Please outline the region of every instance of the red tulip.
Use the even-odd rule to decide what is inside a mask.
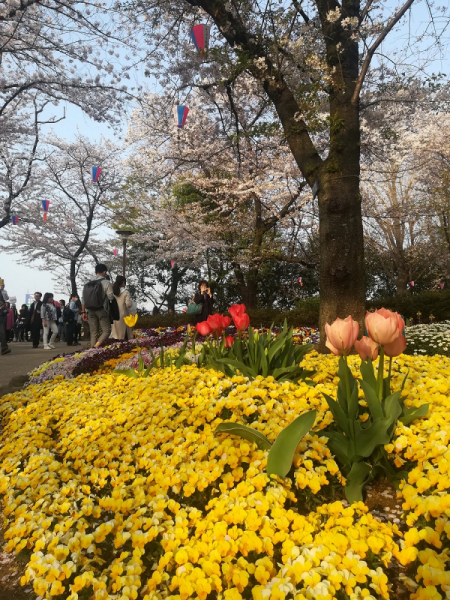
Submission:
[[[227,348],[231,348],[233,344],[234,340],[234,337],[232,336],[228,336],[226,337],[225,338],[225,347]]]
[[[206,336],[210,334],[211,332],[211,328],[207,321],[203,321],[203,322],[197,324],[196,327],[197,331],[201,334],[200,335]]]
[[[405,350],[406,346],[406,339],[404,335],[399,335],[393,342],[384,346],[386,356],[390,357],[394,357],[398,356]]]
[[[250,320],[249,316],[245,313],[244,313],[240,315],[237,315],[233,317],[235,325],[238,331],[240,331],[248,328],[249,324],[250,324]]]
[[[225,329],[229,326],[231,322],[231,318],[227,316],[221,316],[222,322],[222,328]]]
[[[355,341],[354,344],[355,348],[359,355],[362,360],[367,360],[369,357],[372,361],[376,359],[378,355],[379,347],[377,343],[367,336],[363,336],[360,341]]]
[[[231,306],[228,310],[228,311],[231,315],[234,321],[236,316],[240,316],[245,313],[246,309],[245,305],[243,304],[236,304]]]
[[[220,335],[221,334],[223,329],[222,320],[222,316],[219,314],[216,314],[208,316],[207,321],[208,324],[212,332],[216,332]]]

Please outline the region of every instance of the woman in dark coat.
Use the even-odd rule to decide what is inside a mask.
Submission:
[[[204,280],[199,283],[199,291],[197,291],[194,297],[194,303],[203,305],[202,312],[196,316],[196,324],[207,320],[208,316],[212,314],[212,306],[214,302],[210,289],[208,286],[207,282]]]

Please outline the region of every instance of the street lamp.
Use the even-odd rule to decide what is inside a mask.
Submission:
[[[117,230],[116,233],[122,238],[123,246],[123,277],[125,277],[126,265],[126,250],[127,242],[129,237],[134,234],[134,232],[129,230]]]

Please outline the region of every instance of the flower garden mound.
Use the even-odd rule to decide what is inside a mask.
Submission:
[[[409,588],[412,599],[447,598],[450,591],[449,555],[450,541],[450,453],[447,448],[450,436],[449,358],[400,356],[394,363],[394,381],[398,386],[409,369],[407,404],[431,403],[428,417],[397,428],[395,439],[388,449],[392,459],[410,473],[401,491],[405,512],[401,527],[377,518],[361,502],[348,507],[338,499],[343,498],[340,472],[319,431],[333,421],[321,392],[335,394],[337,358],[312,354],[305,358],[303,367],[316,370],[316,387],[259,378],[251,382],[242,377],[225,378],[224,374],[191,366],[176,370],[158,370],[145,380],[105,374],[47,381],[0,399],[3,419],[0,490],[4,497],[7,549],[30,555],[24,581],[32,583],[37,594],[46,598],[83,599],[237,599],[242,598],[346,600],[394,598]],[[314,407],[318,412],[315,429],[300,442],[289,482],[269,481],[264,469],[268,453],[237,437],[213,434],[218,424],[227,419],[251,425],[272,439],[299,414]],[[349,363],[355,370],[359,361],[352,356]]]

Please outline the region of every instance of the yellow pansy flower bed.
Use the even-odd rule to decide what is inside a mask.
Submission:
[[[331,489],[340,489],[343,479],[320,431],[333,420],[321,392],[335,394],[337,358],[313,353],[307,356],[303,366],[316,370],[316,387],[276,382],[271,378],[248,380],[190,366],[177,370],[158,370],[144,380],[106,374],[48,381],[2,398],[3,442],[0,452],[0,492],[4,499],[6,550],[29,553],[23,583],[31,583],[36,593],[44,598],[140,600],[235,599],[355,600],[396,598],[399,584],[410,588],[411,598],[447,598],[450,592],[449,562],[450,514],[449,474],[450,400],[450,358],[400,356],[394,363],[394,386],[398,387],[407,370],[408,403],[430,402],[429,416],[406,427],[401,424],[388,451],[397,465],[409,468],[408,480],[402,486],[406,524],[405,528],[378,520],[362,502],[349,507],[331,499]],[[271,440],[299,414],[313,407],[318,413],[314,429],[298,446],[292,479],[285,482],[270,481],[265,473],[267,453],[241,438],[213,434],[220,421],[237,421],[258,429]],[[354,356],[349,360],[355,369],[359,361]]]

